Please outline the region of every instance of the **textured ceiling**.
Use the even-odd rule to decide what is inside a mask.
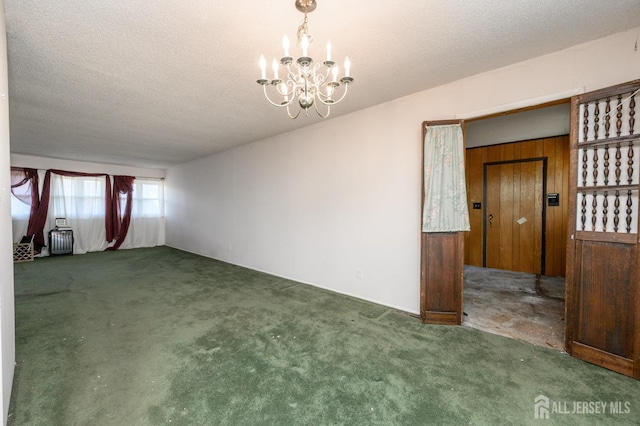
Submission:
[[[4,0],[8,38],[11,151],[16,153],[155,168],[163,168],[315,123],[321,119],[311,116],[290,120],[283,111],[268,105],[255,81],[259,76],[258,59],[262,52],[269,58],[281,55],[280,41],[285,32],[292,40],[302,19],[292,0],[265,1],[177,0]],[[317,9],[309,15],[309,30],[315,39],[309,54],[322,59],[326,42],[330,37],[336,61],[349,54],[355,80],[345,101],[332,109],[333,117],[482,72],[640,26],[640,0],[426,0],[407,2],[384,0],[318,0]]]

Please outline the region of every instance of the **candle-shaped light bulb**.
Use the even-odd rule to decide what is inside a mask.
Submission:
[[[261,55],[260,58],[259,63],[261,71],[261,79],[266,79],[266,61],[264,55]]]
[[[308,55],[309,40],[307,35],[305,34],[304,34],[301,39],[301,47],[303,52],[302,56],[305,57],[309,56]]]
[[[350,61],[348,57],[346,57],[345,60],[344,64],[345,70],[345,77],[349,77],[350,75],[350,69],[351,65]]]
[[[334,66],[332,71],[333,77],[333,81],[336,82],[339,71],[337,66]]]
[[[283,41],[284,57],[289,57],[289,49],[290,45],[288,37],[285,35],[284,34]]]
[[[278,63],[276,59],[274,58],[272,63],[272,67],[274,74],[274,79],[277,80],[278,80]]]
[[[326,59],[327,61],[331,61],[331,45],[329,41],[327,44],[327,55]]]
[[[279,86],[279,88],[280,94],[284,96],[285,101],[288,101],[287,91],[287,87],[285,83],[281,83]]]

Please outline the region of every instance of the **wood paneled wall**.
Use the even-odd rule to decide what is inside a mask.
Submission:
[[[466,149],[466,174],[471,230],[465,237],[465,264],[479,266],[483,265],[483,213],[485,206],[478,210],[473,208],[473,202],[483,203],[483,167],[484,163],[546,157],[548,161],[547,166],[547,193],[560,193],[560,207],[546,207],[546,238],[545,255],[546,275],[553,276],[565,276],[568,214],[569,143],[569,135],[555,137],[468,149]],[[547,202],[545,193],[544,202]]]

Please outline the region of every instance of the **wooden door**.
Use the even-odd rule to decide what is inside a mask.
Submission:
[[[566,267],[566,255],[568,231],[569,179],[569,133],[567,135],[467,149],[466,156],[466,171],[468,198],[468,205],[472,207],[470,212],[471,231],[465,238],[465,265],[484,266],[484,236],[485,201],[484,168],[486,163],[510,162],[528,159],[547,158],[546,187],[546,194],[557,194],[558,205],[549,205],[547,197],[543,200],[545,204],[544,220],[545,224],[544,233],[545,244],[543,248],[545,254],[544,263],[545,275],[565,277]],[[567,100],[567,109],[570,101]]]
[[[544,199],[546,178],[546,158],[538,158],[494,163],[485,163],[484,170],[485,195],[484,224],[484,266],[492,268],[537,274],[544,274],[544,214],[545,206]]]
[[[571,150],[569,232],[566,284],[566,351],[574,356],[640,380],[640,289],[638,273],[638,206],[640,137],[636,115],[636,94],[640,88],[640,79],[629,83],[574,97],[571,104]]]
[[[462,324],[463,302],[464,264],[464,232],[454,232],[430,233],[421,232],[421,272],[420,295],[420,308],[421,318],[424,323],[435,324],[458,325]],[[422,126],[423,156],[424,161],[424,143],[427,126],[463,124],[460,120],[424,122]],[[423,169],[422,194],[422,204],[424,207],[424,171]]]

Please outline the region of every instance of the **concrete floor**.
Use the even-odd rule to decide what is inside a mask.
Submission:
[[[564,279],[560,277],[550,277],[472,266],[465,266],[464,312],[463,325],[500,335],[531,343],[540,346],[563,350],[564,346]]]

